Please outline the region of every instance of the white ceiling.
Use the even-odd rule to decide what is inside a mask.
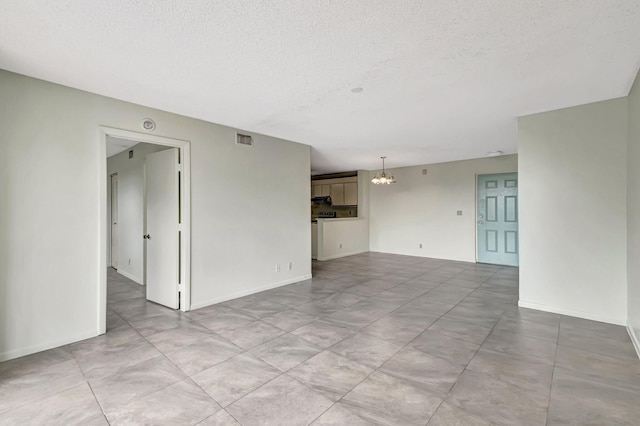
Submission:
[[[0,0],[0,68],[131,102],[312,145],[312,171],[323,172],[380,168],[380,155],[386,155],[388,168],[486,156],[487,151],[516,152],[517,116],[627,95],[640,63],[640,0],[442,0],[426,1],[390,0],[225,0],[191,1],[114,0],[106,1],[66,0]],[[351,93],[354,87],[364,87],[363,93]]]
[[[111,157],[119,153],[129,149],[141,142],[123,139],[115,138],[107,135],[106,142],[106,148],[107,158]]]

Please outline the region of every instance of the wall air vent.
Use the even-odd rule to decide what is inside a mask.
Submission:
[[[253,141],[252,136],[239,133],[236,133],[236,144],[242,145],[251,146],[253,145]]]

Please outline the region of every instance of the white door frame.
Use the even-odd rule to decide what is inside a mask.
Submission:
[[[189,312],[191,304],[190,292],[191,288],[191,227],[190,223],[191,215],[191,207],[190,196],[191,192],[190,153],[190,145],[189,141],[103,126],[99,126],[100,137],[99,152],[99,186],[101,190],[99,201],[100,220],[99,225],[99,272],[98,321],[100,334],[105,334],[106,328],[107,280],[106,275],[107,243],[108,239],[107,228],[107,190],[107,162],[106,149],[108,136],[135,141],[179,148],[180,152],[180,160],[182,168],[180,188],[181,192],[182,229],[182,241],[180,255],[180,310]]]
[[[109,213],[109,222],[111,226],[109,238],[110,238],[110,258],[111,262],[110,266],[116,270],[117,270],[118,266],[118,254],[117,250],[118,242],[118,232],[117,223],[118,219],[117,210],[118,206],[117,202],[118,198],[117,193],[118,185],[117,180],[118,174],[114,173],[110,175],[110,193],[111,209]],[[115,218],[116,222],[114,222],[114,209],[116,212],[116,216]],[[114,250],[116,254],[115,259],[115,266],[114,263]],[[115,245],[114,242],[114,226],[115,228]],[[116,190],[114,197],[114,186]]]

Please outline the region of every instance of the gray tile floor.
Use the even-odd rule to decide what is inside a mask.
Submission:
[[[0,364],[0,424],[71,424],[330,425],[396,424],[400,425],[565,424],[638,424],[640,417],[640,362],[623,327],[517,308],[518,269],[377,253],[368,253],[313,265],[314,279],[183,314],[145,301],[142,288],[114,272],[109,271],[107,335],[98,337]]]

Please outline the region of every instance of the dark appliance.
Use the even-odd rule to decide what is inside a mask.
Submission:
[[[318,218],[336,218],[337,216],[335,211],[318,211]]]
[[[329,196],[319,196],[317,197],[312,197],[310,201],[316,204],[331,204],[331,197]]]

